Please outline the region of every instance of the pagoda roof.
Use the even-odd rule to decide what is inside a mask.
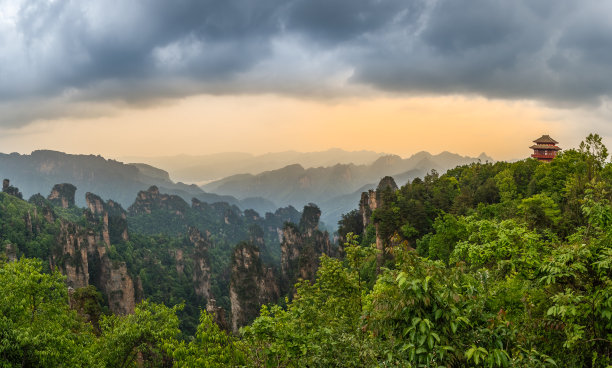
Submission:
[[[546,145],[538,144],[537,144],[530,147],[528,148],[533,149],[552,150],[558,151],[563,149],[557,146]]]
[[[545,143],[550,144],[555,144],[559,143],[548,135],[544,135],[539,138],[533,141],[534,143],[541,144]]]

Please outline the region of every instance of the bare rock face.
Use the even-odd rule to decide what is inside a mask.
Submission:
[[[91,230],[85,229],[76,224],[60,220],[60,233],[57,240],[61,247],[51,254],[49,261],[51,269],[58,267],[65,276],[67,285],[75,289],[93,285],[104,293],[108,299],[110,310],[116,314],[126,314],[133,313],[136,301],[134,283],[127,270],[125,263],[113,261],[107,255],[107,246],[102,240],[102,235]]]
[[[180,275],[184,274],[185,261],[184,258],[184,253],[182,249],[176,249],[171,251],[171,254],[175,260],[176,266],[175,264],[177,274]]]
[[[194,290],[196,294],[208,301],[210,298],[210,281],[211,271],[208,254],[208,250],[211,244],[207,236],[201,233],[198,229],[191,227],[189,229],[188,235],[191,242],[194,246],[194,256],[193,254],[194,263],[193,276]]]
[[[105,206],[104,202],[102,198],[92,193],[88,192],[86,194],[86,201],[88,208],[92,214],[97,215],[103,215],[105,211]]]
[[[111,260],[107,253],[107,246],[128,240],[126,215],[124,210],[116,203],[112,201],[104,202],[99,196],[87,192],[86,199],[88,208],[85,212],[85,217],[91,226],[87,229],[66,220],[60,220],[60,231],[58,241],[62,248],[54,252],[49,261],[52,268],[58,267],[65,276],[68,286],[76,289],[93,285],[103,293],[108,301],[110,310],[116,314],[127,314],[133,312],[136,302],[136,289],[134,281],[129,274],[125,263]],[[61,195],[67,186],[60,187],[56,185],[52,193],[60,193],[57,197],[49,200],[57,199],[63,207],[69,201]],[[35,198],[31,200],[41,202],[41,198]]]
[[[102,259],[101,288],[108,298],[109,307],[114,314],[128,314],[133,313],[136,304],[134,283],[127,270],[126,264],[122,262],[115,267],[107,256]]]
[[[319,259],[322,254],[334,256],[335,252],[331,245],[328,233],[318,230],[318,223],[321,213],[318,207],[312,204],[304,207],[302,218],[299,227],[294,224],[287,223],[283,230],[283,240],[281,244],[281,292],[284,294],[293,293],[293,288],[298,279],[314,281],[316,276],[316,272],[319,266]]]
[[[362,193],[359,207],[359,211],[362,218],[364,229],[372,223],[372,215],[375,210],[383,206],[385,202],[384,199],[385,193],[398,191],[398,187],[393,178],[389,176],[385,176],[378,184],[376,191],[372,190]],[[376,229],[376,248],[380,251],[377,256],[377,262],[380,267],[385,257],[385,240],[381,238],[378,228],[378,224],[374,224]]]
[[[73,185],[68,183],[54,185],[50,194],[47,199],[52,203],[57,206],[61,206],[63,208],[67,208],[71,207],[75,205],[75,193],[77,188]]]
[[[16,197],[20,199],[24,199],[22,194],[17,187],[11,186],[10,184],[10,180],[8,179],[4,179],[3,181],[2,192],[3,192]]]
[[[272,269],[264,266],[260,258],[260,252],[258,247],[250,243],[244,242],[238,245],[235,249],[232,258],[230,289],[231,315],[232,331],[237,333],[239,328],[251,322],[258,316],[261,305],[278,300],[280,294],[278,284],[276,278]]]
[[[130,215],[149,214],[158,209],[169,210],[180,216],[184,216],[189,205],[181,197],[176,195],[160,194],[159,190],[157,186],[152,186],[146,191],[140,191],[137,196],[136,200],[128,209]]]
[[[361,216],[364,229],[370,224],[370,219],[373,211],[377,208],[375,190],[370,190],[367,192],[362,192],[360,201],[359,206],[359,212]]]
[[[229,331],[229,326],[227,322],[226,317],[225,310],[222,308],[217,306],[215,299],[211,298],[208,302],[206,306],[206,311],[213,316],[213,320],[222,330]]]
[[[86,201],[88,208],[88,212],[86,212],[86,216],[89,222],[93,224],[102,224],[102,235],[104,242],[108,245],[129,240],[127,219],[126,212],[119,204],[111,200],[104,202],[102,198],[92,193],[88,192],[86,195]]]
[[[77,225],[69,222],[60,221],[60,233],[58,239],[61,248],[58,252],[54,252],[51,257],[50,262],[51,269],[58,267],[65,276],[67,285],[75,289],[88,286],[90,277],[89,270],[89,251],[95,248],[95,243],[90,244],[86,232]]]
[[[128,224],[119,225],[112,220],[117,218],[125,221],[125,211],[112,201],[105,204],[97,195],[87,195],[89,209],[85,211],[85,219],[89,221],[89,225],[81,225],[56,216],[52,202],[65,208],[74,205],[74,193],[76,188],[69,184],[60,184],[53,187],[51,199],[46,199],[40,194],[33,195],[28,201],[37,207],[24,213],[23,218],[26,238],[39,233],[44,222],[56,224],[58,228],[53,246],[48,254],[49,269],[57,269],[66,276],[66,285],[73,290],[93,285],[105,295],[112,312],[118,314],[133,313],[137,295],[133,279],[129,274],[125,263],[111,260],[107,253],[107,247],[113,236],[113,228],[120,234]],[[16,257],[16,247],[10,244],[3,247],[9,259]]]
[[[359,211],[362,217],[363,227],[366,228],[371,222],[371,216],[374,210],[382,206],[383,202],[382,193],[387,190],[394,191],[398,190],[398,187],[393,178],[389,176],[385,176],[379,183],[376,190],[371,190],[362,193],[359,206]]]

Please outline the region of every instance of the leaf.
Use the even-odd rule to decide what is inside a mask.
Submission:
[[[470,360],[472,357],[475,351],[476,351],[476,347],[474,346],[471,347],[473,348],[468,349],[465,354],[467,359]]]

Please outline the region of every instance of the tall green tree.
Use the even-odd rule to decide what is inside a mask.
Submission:
[[[57,272],[46,274],[42,272],[42,261],[23,258],[17,261],[2,264],[0,268],[0,367],[40,367],[63,366],[73,367],[88,366],[91,362],[88,355],[83,352],[94,339],[90,329],[79,321],[75,312],[69,309],[67,288],[64,283],[64,277]]]

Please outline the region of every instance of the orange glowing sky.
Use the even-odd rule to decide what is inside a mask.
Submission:
[[[320,151],[335,147],[347,150],[368,150],[398,154],[405,157],[422,150],[438,153],[445,150],[465,155],[476,156],[483,151],[497,160],[511,160],[528,156],[530,142],[542,134],[549,134],[556,138],[564,148],[575,147],[593,126],[585,127],[584,131],[570,128],[558,112],[530,102],[514,102],[457,96],[445,97],[410,97],[384,96],[337,99],[331,102],[299,99],[274,95],[253,95],[219,96],[200,95],[144,108],[128,108],[118,109],[104,117],[63,119],[39,122],[5,133],[0,139],[2,151],[27,153],[35,149],[53,149],[73,153],[92,153],[114,158],[125,156],[150,156],[173,155],[182,153],[195,155],[231,151],[249,152],[257,154],[289,150],[304,151]]]

